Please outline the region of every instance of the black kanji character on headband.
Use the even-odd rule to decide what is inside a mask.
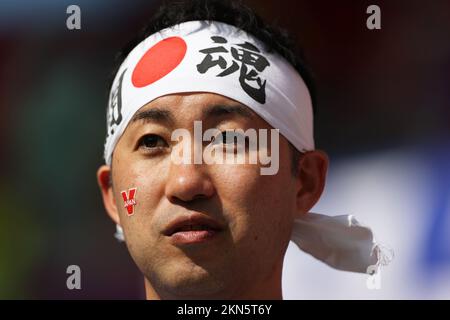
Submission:
[[[124,75],[127,69],[125,69],[122,73],[119,79],[116,87],[111,93],[110,100],[110,104],[107,111],[107,124],[108,126],[107,135],[114,134],[114,126],[119,125],[122,120],[122,96],[121,98],[122,92],[122,84]]]
[[[262,80],[259,76],[259,72],[262,72],[266,67],[270,65],[269,61],[262,55],[257,47],[247,41],[241,44],[236,44],[228,50],[223,46],[211,47],[198,51],[206,55],[201,63],[197,65],[197,71],[203,74],[209,70],[209,69],[218,65],[223,71],[215,76],[222,77],[227,76],[233,73],[239,69],[240,62],[240,72],[239,81],[243,89],[248,95],[261,104],[265,104],[265,90],[266,80]],[[224,44],[228,42],[225,38],[218,36],[212,36],[211,39],[216,43],[220,43]],[[221,54],[231,53],[231,65],[227,61]],[[213,59],[213,54],[219,54],[217,59]],[[256,86],[249,85],[249,82],[253,82]]]

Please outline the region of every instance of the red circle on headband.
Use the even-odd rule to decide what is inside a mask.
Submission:
[[[134,86],[140,88],[151,84],[164,77],[177,67],[181,62],[186,54],[187,48],[186,42],[181,37],[170,37],[160,41],[151,47],[141,58],[133,71],[131,80]]]

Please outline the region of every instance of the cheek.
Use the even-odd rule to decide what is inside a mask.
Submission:
[[[160,225],[156,212],[157,212],[164,193],[164,176],[161,172],[165,172],[161,165],[150,165],[144,161],[130,164],[125,168],[120,168],[120,178],[115,181],[115,195],[118,203],[121,223],[123,227],[126,239],[126,244],[132,257],[143,273],[146,273],[145,266],[149,265],[149,260],[154,265],[158,264],[162,256],[159,246],[161,236],[158,228]],[[120,191],[129,189],[134,187],[137,188],[136,195],[136,203],[133,216],[128,215]]]
[[[225,213],[229,215],[230,226],[233,236],[236,241],[254,239],[269,241],[273,238],[276,242],[281,236],[284,240],[292,225],[292,221],[294,212],[295,198],[294,186],[290,171],[280,168],[278,174],[270,176],[260,174],[259,166],[243,165],[228,166],[223,166],[216,172],[214,181],[217,191],[225,209]]]
[[[114,173],[118,173],[114,180],[115,196],[120,214],[121,222],[124,228],[128,240],[134,239],[134,235],[144,236],[147,234],[151,234],[152,230],[154,213],[157,209],[164,192],[164,179],[162,164],[154,166],[150,166],[144,161],[132,163],[130,161],[127,166],[114,168]],[[131,188],[136,188],[134,212],[131,216],[128,214],[127,210],[124,206],[124,201],[122,197],[121,191],[127,191]]]

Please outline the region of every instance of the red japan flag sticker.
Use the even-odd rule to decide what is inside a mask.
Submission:
[[[179,65],[185,56],[187,49],[187,44],[182,38],[174,36],[164,39],[160,41],[147,50],[147,51],[140,59],[133,71],[131,79],[132,83],[135,87],[140,88],[147,86],[159,80],[167,75]]]
[[[124,202],[124,206],[127,210],[128,216],[130,216],[134,214],[134,207],[136,204],[136,202],[135,197],[137,188],[131,188],[127,191],[129,192],[123,191],[121,191],[121,194]]]

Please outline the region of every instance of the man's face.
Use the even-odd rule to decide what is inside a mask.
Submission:
[[[223,131],[235,129],[272,129],[269,125],[250,109],[235,101],[219,95],[210,93],[170,94],[156,99],[139,110],[140,119],[131,121],[115,148],[112,167],[113,192],[129,252],[153,289],[162,297],[210,297],[229,298],[238,295],[252,287],[255,283],[263,283],[281,271],[284,254],[290,237],[297,202],[298,180],[292,174],[290,148],[284,137],[280,136],[279,151],[279,169],[276,175],[261,175],[261,164],[177,164],[170,160],[177,141],[171,141],[171,133],[178,128],[185,128],[194,136],[194,121],[201,120],[203,131],[213,127]],[[205,240],[191,242],[178,241],[168,226],[176,219],[188,219],[193,216],[213,220],[216,226]],[[137,187],[135,213],[129,217],[123,203],[121,191]],[[197,226],[207,229],[212,226]],[[141,113],[152,109],[151,113]]]

